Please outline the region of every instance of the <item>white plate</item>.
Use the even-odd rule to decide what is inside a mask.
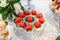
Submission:
[[[43,24],[43,26],[41,26],[42,27],[36,30],[32,30],[32,31],[26,32],[26,30],[22,28],[20,28],[15,25],[13,29],[15,34],[18,38],[21,39],[21,40],[24,39],[24,40],[34,40],[36,36],[38,38],[42,31],[44,30],[45,27],[47,22],[47,21]],[[25,37],[25,36],[27,36]],[[25,38],[25,39],[24,38]]]

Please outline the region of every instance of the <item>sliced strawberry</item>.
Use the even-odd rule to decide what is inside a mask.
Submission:
[[[28,10],[25,10],[24,13],[25,15],[29,15],[30,14]]]
[[[25,23],[22,21],[16,24],[19,25],[17,26],[24,28],[25,27]]]
[[[19,17],[22,18],[24,18],[25,14],[24,16],[24,13],[19,13]]]
[[[28,24],[27,24],[25,28],[27,32],[28,31],[31,31],[32,29],[32,25]]]
[[[34,10],[32,10],[32,15],[36,15],[36,11]]]
[[[39,22],[43,24],[44,22],[44,18],[42,16],[40,19],[39,17]]]
[[[36,22],[34,23],[35,27],[36,28],[37,28],[41,27],[41,23],[40,22]]]
[[[27,22],[33,22],[34,18],[32,16],[28,16],[26,19]]]
[[[40,14],[37,14],[37,18],[43,17],[42,13],[38,13]]]
[[[20,17],[16,17],[16,21],[17,23],[21,21],[22,19]]]

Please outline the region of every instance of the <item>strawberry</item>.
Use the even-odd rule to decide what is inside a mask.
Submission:
[[[42,13],[38,13],[40,14],[37,14],[37,18],[43,17]]]
[[[60,2],[57,2],[57,4],[60,4]]]
[[[34,23],[35,27],[36,28],[37,28],[41,27],[41,23],[40,22],[36,22]]]
[[[57,8],[60,8],[60,4],[59,4]]]
[[[24,18],[25,14],[24,16],[24,13],[19,13],[19,17],[22,18]]]
[[[34,10],[32,10],[32,15],[36,15],[36,11]]]
[[[32,16],[28,16],[26,19],[27,22],[33,22],[33,20],[34,20]]]
[[[32,25],[28,24],[27,24],[25,28],[27,32],[28,31],[31,31],[32,29]]]
[[[39,17],[39,22],[43,24],[44,22],[44,18],[42,16],[40,19]]]
[[[20,17],[16,17],[16,19],[15,19],[17,23],[21,21],[22,19]]]
[[[17,25],[23,28],[25,27],[25,23],[22,21],[18,23],[17,24]]]
[[[25,15],[29,15],[30,14],[28,10],[25,10],[24,13]]]

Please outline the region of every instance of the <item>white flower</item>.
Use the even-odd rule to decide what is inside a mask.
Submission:
[[[20,4],[19,3],[15,3],[14,6],[15,10],[20,10],[21,8]]]
[[[1,3],[0,4],[1,7],[5,7],[7,5],[6,0],[0,0]]]

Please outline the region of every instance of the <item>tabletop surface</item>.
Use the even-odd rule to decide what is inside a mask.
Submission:
[[[40,39],[39,40],[43,39],[42,38],[42,37],[46,39],[44,40],[49,40],[46,38],[51,37],[55,39],[53,40],[55,40],[57,36],[57,31],[58,33],[57,29],[58,31],[58,22],[55,18],[55,16],[50,9],[49,4],[51,0],[31,0],[31,5],[34,5],[35,9],[39,12],[42,12],[43,13],[45,20],[46,18],[47,23],[41,35],[40,34]],[[13,27],[11,23],[11,26],[10,24],[11,28],[12,40],[20,40],[20,38],[15,35],[13,28],[14,24]],[[27,5],[27,0],[22,0],[21,2],[23,6]],[[22,40],[24,40],[23,38]],[[26,40],[27,40],[27,39],[26,38]]]

